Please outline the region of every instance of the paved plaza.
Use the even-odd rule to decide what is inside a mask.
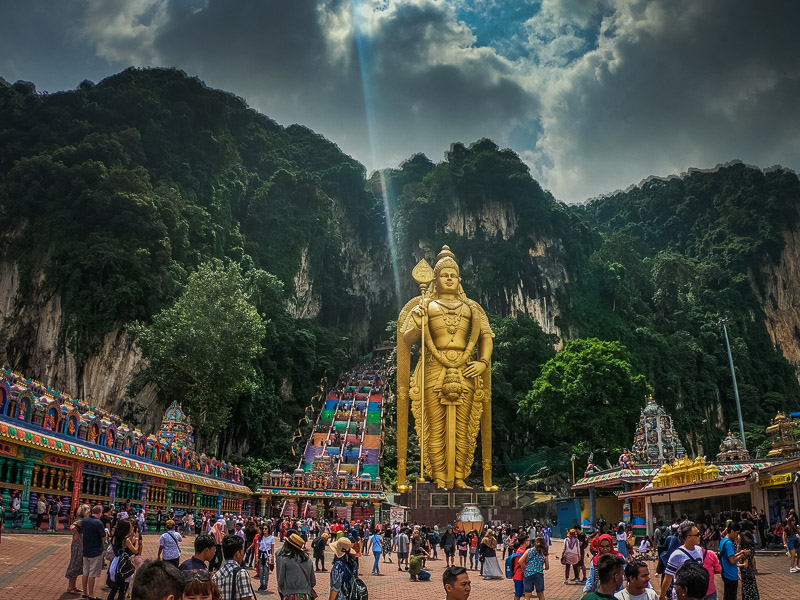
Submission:
[[[65,593],[66,581],[64,574],[69,558],[70,536],[62,534],[4,533],[0,547],[0,599],[78,599],[78,595]],[[407,573],[397,571],[396,564],[381,563],[382,576],[363,575],[369,588],[371,600],[395,600],[408,597],[418,600],[441,600],[444,596],[441,581],[441,574],[444,568],[444,560],[428,562],[432,578],[430,582],[410,582]],[[794,600],[800,598],[800,574],[788,574],[788,559],[782,556],[758,556],[758,583],[762,600]],[[553,551],[550,570],[546,572],[546,599],[551,600],[576,600],[581,597],[582,584],[563,585],[563,571]],[[473,584],[471,600],[513,599],[513,584],[506,579],[485,581],[475,571],[469,571]],[[144,542],[144,558],[154,558],[157,552],[158,536],[145,533]],[[328,597],[328,573],[318,573],[317,591],[323,600]],[[369,573],[374,559],[366,556],[361,558],[361,572]],[[185,559],[192,554],[193,537],[181,544]],[[261,598],[276,598],[274,576],[269,583],[272,594],[257,594]],[[103,585],[95,590],[99,597],[106,598],[110,590]],[[330,552],[326,556],[326,566],[330,565]],[[561,541],[555,541],[554,548],[561,548]],[[254,589],[258,585],[254,577]]]

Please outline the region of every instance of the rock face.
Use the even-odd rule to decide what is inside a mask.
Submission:
[[[760,299],[766,316],[766,325],[774,343],[781,348],[785,357],[796,369],[800,379],[800,287],[798,283],[800,276],[800,230],[784,231],[785,245],[778,264],[766,263],[762,269],[763,292],[757,285],[752,286]]]
[[[0,361],[19,369],[27,376],[37,379],[48,386],[61,390],[94,406],[122,415],[126,412],[126,389],[142,362],[142,356],[121,327],[106,335],[99,349],[82,360],[77,359],[73,352],[59,343],[62,321],[61,298],[59,294],[45,295],[44,278],[40,270],[32,279],[29,286],[21,285],[17,265],[7,260],[0,260],[0,327],[3,342],[0,346]],[[132,399],[142,420],[137,424],[147,431],[153,431],[160,422],[162,412],[156,402],[156,389],[149,385]]]
[[[107,334],[96,351],[80,357],[60,342],[62,327],[61,295],[47,293],[42,269],[38,269],[30,282],[21,282],[16,264],[4,258],[0,262],[0,360],[45,383],[93,405],[129,417],[133,408],[143,430],[154,430],[160,421],[161,408],[157,402],[157,389],[148,386],[132,398],[126,398],[126,390],[142,363],[141,355],[121,325]],[[451,244],[465,273],[485,261],[479,253],[467,250],[476,239],[506,245],[515,256],[516,284],[482,291],[468,281],[469,294],[492,312],[508,315],[527,313],[536,318],[546,332],[561,335],[555,322],[559,312],[556,294],[564,290],[570,278],[561,260],[562,242],[556,239],[537,239],[519,232],[518,219],[513,206],[489,200],[480,210],[465,211],[456,201],[455,208],[438,232]],[[433,261],[440,248],[428,240],[419,240],[413,257],[399,257],[399,282],[395,278],[391,254],[385,235],[364,236],[349,228],[347,215],[340,209],[337,215],[343,234],[339,257],[350,295],[347,301],[353,305],[346,327],[353,339],[365,342],[381,335],[388,320],[396,318],[399,292],[401,301],[406,300],[406,289],[414,289],[409,271],[422,256]],[[325,309],[321,284],[314,280],[313,256],[305,248],[295,278],[288,310],[297,318],[324,318]]]
[[[441,239],[447,240],[462,267],[462,277],[486,262],[478,251],[459,252],[460,246],[471,248],[473,240],[482,240],[484,244],[504,249],[509,258],[509,266],[514,272],[513,283],[478,291],[471,289],[467,291],[491,312],[507,315],[529,314],[536,319],[546,333],[563,335],[555,322],[560,313],[557,296],[565,290],[570,278],[563,259],[563,242],[559,239],[538,236],[533,232],[520,230],[519,218],[513,205],[488,199],[478,210],[468,211],[456,198],[452,210],[440,228]],[[440,248],[436,248],[427,240],[419,240],[412,265],[423,257],[430,260],[435,258]]]

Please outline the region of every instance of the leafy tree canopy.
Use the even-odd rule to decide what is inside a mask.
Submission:
[[[228,423],[238,395],[253,392],[256,374],[253,362],[262,350],[262,341],[265,336],[265,326],[247,290],[247,283],[236,264],[215,261],[203,264],[189,276],[185,290],[172,306],[157,313],[150,326],[138,325],[132,329],[148,363],[141,376],[143,381],[155,383],[164,395],[182,403],[194,418],[200,434],[218,433]]]
[[[635,372],[630,361],[630,354],[621,343],[590,338],[570,340],[564,349],[545,364],[520,407],[520,411],[534,421],[536,438],[540,444],[554,444],[561,440],[582,439],[591,448],[597,449],[629,445],[643,400],[649,389],[644,375]]]

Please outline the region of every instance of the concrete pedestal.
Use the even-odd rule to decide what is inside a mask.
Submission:
[[[455,523],[458,514],[464,504],[473,503],[478,505],[485,523],[490,524],[509,522],[516,525],[523,524],[522,509],[515,507],[515,490],[499,490],[495,492],[485,492],[479,489],[463,490],[440,490],[435,483],[413,484],[411,492],[395,495],[395,501],[406,508],[407,520],[411,523],[434,525],[439,522],[440,527]]]

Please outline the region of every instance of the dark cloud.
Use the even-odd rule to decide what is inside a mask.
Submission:
[[[680,172],[692,166],[707,167],[736,158],[765,167],[779,162],[794,168],[800,166],[800,116],[794,107],[800,92],[800,65],[796,58],[800,49],[794,29],[800,15],[800,5],[676,1],[667,3],[621,3],[606,20],[612,34],[601,40],[598,49],[586,54],[578,64],[558,74],[554,88],[544,94],[548,112],[544,120],[545,138],[539,141],[539,153],[553,158],[552,166],[538,173],[563,198],[573,201],[634,183],[647,175]]]
[[[527,1],[520,11],[505,11],[500,0],[164,0],[87,0],[67,2],[4,2],[0,27],[0,74],[8,80],[29,79],[45,90],[72,88],[84,78],[96,80],[130,65],[174,66],[245,98],[252,106],[284,124],[301,123],[321,132],[371,168],[390,166],[419,151],[437,160],[453,141],[470,142],[485,135],[514,148],[528,161],[535,176],[560,199],[575,201],[634,183],[651,174],[667,175],[693,166],[706,167],[735,158],[764,166],[778,163],[800,169],[800,116],[795,108],[800,91],[799,43],[794,31],[800,6],[792,2],[755,3],[715,1],[555,0]]]
[[[508,123],[527,114],[534,101],[518,83],[512,65],[487,48],[474,48],[472,32],[455,18],[454,11],[445,3],[430,1],[397,3],[379,11],[362,6],[355,13],[350,2],[330,2],[319,7],[307,2],[210,0],[202,10],[169,9],[169,24],[160,30],[154,45],[162,63],[180,67],[205,79],[211,85],[230,89],[279,122],[301,122],[325,134],[372,168],[387,166],[421,150],[437,157],[455,138],[467,141],[483,136],[502,137]]]
[[[0,76],[9,81],[26,80],[35,82],[40,91],[54,91],[73,88],[84,79],[102,77],[121,70],[126,64],[114,65],[104,58],[96,56],[92,46],[82,37],[83,6],[68,2],[53,2],[46,0],[28,0],[21,2],[10,0],[0,0]]]

